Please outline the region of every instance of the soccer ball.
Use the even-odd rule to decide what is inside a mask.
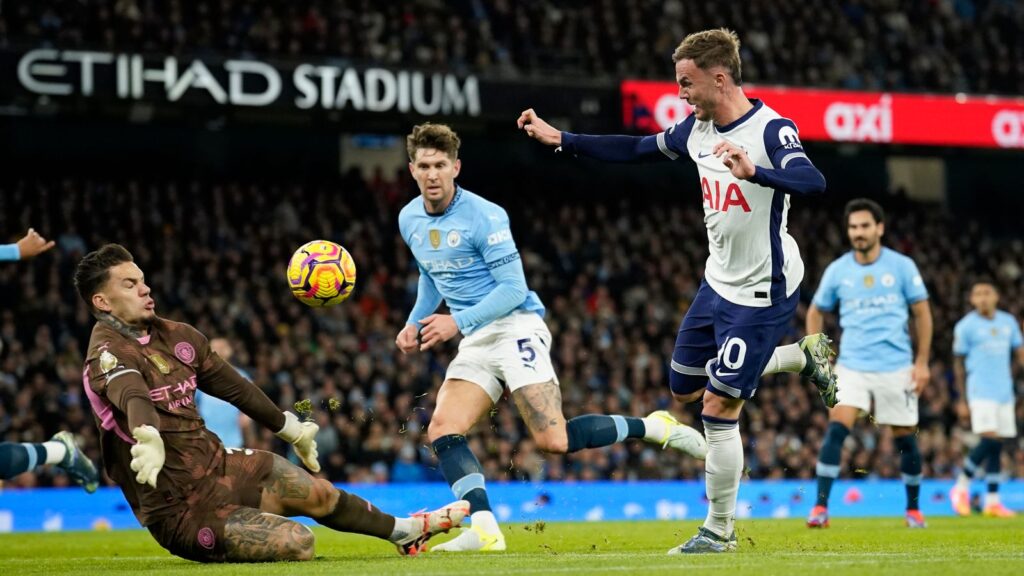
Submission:
[[[324,240],[315,240],[305,244],[295,251],[290,260],[287,270],[287,278],[291,291],[296,298],[308,306],[317,307],[333,306],[347,299],[354,289],[356,277],[356,268],[353,260],[348,251],[338,244]]]

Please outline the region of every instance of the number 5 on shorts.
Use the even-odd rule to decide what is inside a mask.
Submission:
[[[531,340],[530,338],[525,338],[517,340],[518,349],[522,356],[520,357],[524,364],[527,366],[536,359],[536,352],[529,344]]]

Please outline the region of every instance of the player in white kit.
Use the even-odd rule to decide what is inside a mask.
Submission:
[[[742,90],[738,37],[731,30],[717,29],[687,35],[673,55],[680,98],[693,105],[693,113],[670,129],[654,136],[590,136],[557,131],[531,109],[523,112],[516,123],[531,137],[569,153],[609,161],[692,159],[698,166],[710,252],[703,284],[681,325],[671,363],[670,387],[681,401],[704,400],[702,415],[708,446],[706,477],[709,512],[704,525],[693,538],[669,553],[727,552],[737,549],[734,524],[736,497],[743,466],[743,447],[737,423],[744,401],[753,396],[762,373],[799,372],[812,379],[829,407],[835,403],[836,382],[831,370],[829,341],[822,333],[805,337],[800,343],[775,348],[788,329],[797,305],[803,269],[798,247],[786,230],[790,194],[817,194],[825,190],[825,179],[805,155],[795,125],[758,100],[747,99]]]

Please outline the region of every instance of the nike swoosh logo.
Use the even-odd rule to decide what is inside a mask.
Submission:
[[[711,153],[704,154],[699,152],[698,155],[698,159],[703,158],[709,156],[711,156]]]
[[[727,373],[719,371],[716,371],[716,376],[721,377],[726,377],[735,376],[739,374],[737,373]]]

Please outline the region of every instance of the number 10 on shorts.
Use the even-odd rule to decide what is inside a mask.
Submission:
[[[718,351],[718,356],[717,356],[719,367],[723,365],[728,368],[734,370],[740,369],[743,365],[748,347],[743,339],[736,337],[731,337],[726,340]]]

